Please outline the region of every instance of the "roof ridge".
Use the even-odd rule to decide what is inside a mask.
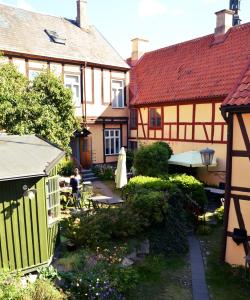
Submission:
[[[211,37],[215,36],[214,35],[212,32],[211,34],[209,34],[195,38],[182,42],[181,42],[164,47],[163,47],[153,50],[146,52],[142,57],[146,56],[146,55],[159,52],[164,50],[173,48],[175,47],[184,45],[189,43],[196,42],[203,39]],[[250,22],[248,22],[243,24],[231,27],[228,31],[227,34],[231,33],[232,31],[241,29],[245,27],[250,26]]]
[[[18,7],[14,5],[2,3],[0,3],[0,6],[3,6],[8,7],[13,9],[18,10],[24,11],[29,13],[38,14],[45,16],[51,17],[59,19],[62,19],[70,21],[76,21],[73,19],[69,19],[65,17],[61,16],[57,16],[46,13],[41,12],[37,11],[30,10]]]

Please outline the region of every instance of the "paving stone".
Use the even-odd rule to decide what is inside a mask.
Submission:
[[[205,278],[205,274],[204,265],[203,261],[199,242],[195,236],[192,235],[188,237],[188,238],[190,253],[190,257],[192,276],[192,286],[193,300],[210,300],[207,286]]]

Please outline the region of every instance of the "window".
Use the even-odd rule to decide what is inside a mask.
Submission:
[[[150,124],[150,128],[156,129],[154,128],[160,128],[161,126],[161,109],[159,108],[150,108],[149,111]]]
[[[50,224],[56,221],[60,216],[60,199],[59,180],[59,176],[53,176],[46,179],[46,196],[47,202],[48,220],[48,224]]]
[[[137,128],[138,120],[138,116],[137,109],[131,109],[130,112],[130,128],[133,129]]]
[[[112,80],[112,107],[115,108],[124,108],[124,81],[122,80]]]
[[[118,155],[121,147],[121,138],[120,129],[105,129],[104,133],[105,135],[105,155]]]
[[[46,34],[47,34],[52,42],[59,44],[65,45],[66,41],[66,39],[61,36],[55,31],[45,29]]]
[[[40,71],[36,70],[29,70],[29,80],[32,81],[40,74]]]
[[[136,141],[129,141],[129,149],[133,151],[136,151],[138,148],[138,142]]]
[[[65,75],[65,86],[70,89],[71,89],[72,92],[74,105],[77,107],[80,107],[81,105],[81,100],[80,83],[80,75]]]

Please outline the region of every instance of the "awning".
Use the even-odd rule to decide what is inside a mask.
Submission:
[[[180,153],[178,154],[172,155],[168,162],[173,165],[178,165],[188,167],[194,167],[192,168],[199,167],[205,167],[202,163],[201,156],[199,151],[189,151],[187,152]],[[213,162],[211,166],[217,166],[217,160],[215,156],[213,159]]]

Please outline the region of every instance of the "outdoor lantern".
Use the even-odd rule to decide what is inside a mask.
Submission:
[[[202,161],[202,164],[206,166],[212,165],[214,155],[215,151],[212,149],[207,148],[205,149],[200,150],[201,157]]]
[[[31,201],[32,200],[34,199],[37,192],[37,190],[35,189],[29,189],[27,185],[23,185],[23,192],[24,190],[23,195],[24,197],[28,197]]]

